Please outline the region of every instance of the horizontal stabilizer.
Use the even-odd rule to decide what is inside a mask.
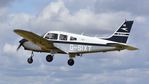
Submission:
[[[121,49],[134,50],[138,50],[138,48],[125,44],[121,43],[108,43],[107,45],[113,46],[117,48]]]

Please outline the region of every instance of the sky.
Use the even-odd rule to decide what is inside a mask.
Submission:
[[[93,0],[0,0],[0,47],[0,84],[50,84],[112,84],[148,84],[149,72],[149,54],[148,49],[149,43],[149,35],[148,31],[149,23],[149,10],[148,12],[149,4],[149,0]],[[120,52],[117,51],[113,52],[102,53],[86,54],[81,57],[76,57],[74,66],[71,67],[67,65],[68,55],[56,54],[52,63],[47,63],[45,59],[49,53],[35,53],[34,59],[34,63],[30,65],[26,61],[29,56],[30,58],[31,51],[26,51],[21,48],[17,53],[16,49],[19,44],[20,37],[13,32],[14,29],[22,29],[31,31],[41,35],[48,31],[55,30],[69,32],[79,34],[83,33],[86,35],[101,37],[108,36],[112,34],[125,20],[134,20],[133,28],[132,29],[131,34],[128,40],[128,44],[130,44],[139,48],[139,50],[135,51],[129,51],[125,50]]]

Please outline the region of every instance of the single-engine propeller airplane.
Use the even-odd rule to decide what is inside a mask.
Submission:
[[[24,30],[19,29],[15,29],[14,32],[24,38],[18,42],[21,44],[19,45],[17,49],[18,51],[20,47],[23,46],[25,50],[27,50],[32,51],[31,55],[28,59],[27,61],[30,65],[33,61],[33,56],[34,56],[33,52],[42,52],[51,53],[45,57],[48,62],[52,62],[54,54],[67,54],[69,55],[69,59],[67,63],[71,66],[74,65],[74,58],[77,56],[82,56],[82,54],[93,53],[99,52],[118,51],[125,50],[123,49],[130,50],[137,50],[138,48],[132,46],[127,44],[126,43],[132,27],[132,25],[134,21],[125,21],[120,27],[118,30],[113,33],[110,37],[102,38],[93,37],[81,35],[69,33],[68,32],[56,31],[49,31],[42,36],[40,36],[32,32]]]

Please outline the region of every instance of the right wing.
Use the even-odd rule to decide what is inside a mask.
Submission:
[[[49,41],[46,39],[32,32],[18,29],[15,29],[14,32],[27,40],[30,41],[35,44],[41,47],[42,49],[47,50],[54,48],[53,43],[54,42]]]

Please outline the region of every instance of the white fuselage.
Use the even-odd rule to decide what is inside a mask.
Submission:
[[[108,46],[107,43],[117,43],[115,42],[106,40],[95,37],[93,37],[81,35],[69,33],[57,31],[50,31],[48,32],[42,37],[45,38],[50,41],[52,41],[54,46],[57,48],[58,48],[62,51],[64,52],[62,53],[86,53],[99,52],[103,52],[107,50],[116,50],[116,48],[111,46]],[[30,50],[42,52],[50,52],[54,50],[54,51],[58,53],[57,49],[55,49],[53,48],[48,51],[45,51],[37,45],[31,42],[28,41],[23,44],[23,45],[25,49]],[[52,34],[56,36],[55,39],[53,37],[52,39],[50,34]],[[64,38],[65,37],[67,38]]]

